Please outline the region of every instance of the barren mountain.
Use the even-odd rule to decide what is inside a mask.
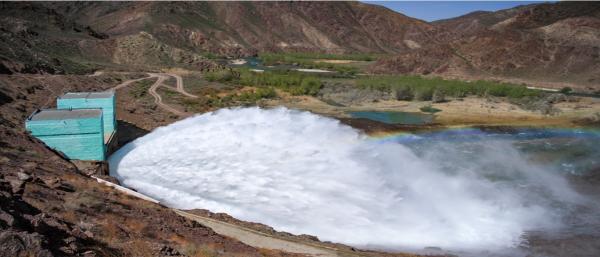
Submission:
[[[564,2],[528,5],[495,12],[476,12],[456,18],[429,23],[414,19],[378,6],[355,2],[106,2],[10,3],[2,2],[0,6],[0,50],[0,73],[84,73],[103,67],[122,69],[154,69],[162,67],[181,67],[205,70],[217,68],[216,64],[209,59],[216,55],[234,57],[254,55],[259,52],[300,51],[338,53],[361,52],[388,53],[393,57],[381,59],[371,70],[376,73],[396,73],[433,74],[466,78],[503,78],[527,81],[566,82],[594,89],[600,78],[600,4],[593,2]]]
[[[600,79],[600,4],[593,2],[559,2],[561,3],[531,5],[495,12],[477,12],[456,18],[432,23],[445,34],[438,34],[438,43],[379,62],[373,69],[376,72],[393,72],[466,76],[517,78],[538,81],[569,82],[587,86],[596,89]]]
[[[112,37],[104,33],[99,32],[88,25],[77,22],[67,17],[48,4],[44,3],[10,3],[2,2],[0,6],[0,50],[0,73],[49,73],[53,74],[76,73],[88,73],[100,67],[109,66],[129,70],[139,68],[182,65],[198,69],[212,69],[215,65],[199,54],[174,47],[156,40],[153,36],[142,31],[135,37],[126,36],[120,37]]]
[[[225,54],[233,54],[257,51],[278,51],[283,50],[341,52],[396,52],[409,48],[403,40],[410,40],[423,43],[426,39],[422,33],[432,30],[432,26],[426,23],[394,12],[382,7],[355,2],[176,2],[172,3],[103,3],[59,4],[54,6],[81,23],[88,24],[101,31],[113,36],[135,35],[142,31],[146,31],[160,39],[175,46],[196,51],[207,51]]]
[[[345,53],[356,52],[398,53],[428,44],[430,34],[434,34],[434,27],[422,21],[399,14],[382,7],[355,2],[85,2],[78,3],[65,2],[61,3],[1,3],[0,47],[3,51],[0,60],[2,72],[49,73],[83,73],[101,66],[125,67],[129,69],[166,66],[181,66],[205,69],[215,68],[206,57],[218,55],[235,57],[273,51],[300,51]]]

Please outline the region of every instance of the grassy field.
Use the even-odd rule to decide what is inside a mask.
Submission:
[[[247,69],[237,69],[235,70],[224,70],[205,74],[205,78],[209,81],[262,88],[277,88],[294,95],[307,95],[316,96],[322,87],[323,83],[322,79],[338,81],[346,81],[360,88],[390,92],[396,100],[444,102],[448,97],[459,98],[470,96],[476,96],[485,97],[489,96],[500,97],[505,97],[516,100],[534,98],[545,94],[538,90],[529,89],[522,85],[482,80],[476,81],[447,80],[440,78],[429,78],[418,76],[400,75],[366,76],[353,79],[322,78],[316,75],[293,71],[274,71],[254,72]]]
[[[426,78],[419,76],[371,76],[357,79],[356,83],[358,87],[394,92],[397,100],[416,100],[427,101],[425,100],[442,101],[446,96],[455,97],[463,97],[471,95],[482,96],[490,96],[516,98],[531,97],[537,96],[541,93],[536,90],[528,89],[522,85],[481,80],[471,82],[456,80],[447,80],[439,78]]]
[[[377,55],[369,54],[340,54],[342,55],[332,54],[306,53],[259,53],[259,58],[263,64],[267,66],[281,64],[294,64],[303,68],[314,69],[323,69],[335,71],[341,74],[353,75],[359,72],[360,70],[356,65],[344,64],[339,64],[323,62],[318,62],[315,60],[345,60],[366,62],[376,60]]]
[[[313,75],[308,75],[300,72],[288,71],[267,71],[259,73],[251,71],[247,69],[238,69],[233,71],[225,70],[206,73],[205,78],[209,81],[215,81],[223,83],[235,83],[245,86],[278,88],[290,93],[293,95],[316,95],[319,91],[322,85],[320,78]]]

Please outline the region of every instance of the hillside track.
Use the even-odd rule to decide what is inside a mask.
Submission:
[[[170,88],[187,97],[193,98],[197,98],[198,96],[189,93],[185,90],[183,81],[182,77],[176,74],[168,73],[147,73],[148,76],[143,78],[133,79],[125,81],[109,90],[115,91],[122,88],[126,87],[136,82],[148,79],[157,79],[153,85],[148,89],[148,93],[154,97],[154,103],[159,107],[167,111],[177,115],[183,117],[191,115],[190,113],[184,112],[177,109],[163,102],[161,95],[157,91],[157,89],[162,86]],[[165,85],[164,82],[170,77],[175,78],[177,83],[175,88]]]

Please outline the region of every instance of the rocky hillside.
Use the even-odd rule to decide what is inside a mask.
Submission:
[[[209,70],[219,67],[210,59],[216,56],[236,57],[254,55],[259,52],[300,51],[338,53],[387,53],[392,57],[382,59],[369,70],[375,73],[399,73],[432,74],[470,79],[513,78],[529,81],[567,82],[594,89],[600,80],[600,4],[595,2],[565,2],[528,5],[495,12],[476,12],[456,18],[429,23],[408,17],[379,6],[355,2],[51,2],[37,2],[27,3],[1,2],[0,8],[0,73],[85,73],[101,68],[132,70],[180,67],[198,70]]]
[[[94,70],[107,67],[126,70],[147,69],[169,66],[179,66],[203,70],[214,69],[217,65],[198,53],[178,48],[158,40],[152,35],[143,31],[133,35],[125,35],[117,37],[99,31],[88,24],[81,23],[65,15],[62,11],[48,3],[1,2],[0,7],[0,61],[0,74],[25,73],[76,74],[89,73]]]
[[[113,36],[134,35],[146,31],[162,41],[167,42],[175,46],[199,52],[204,51],[214,53],[230,55],[249,53],[257,51],[306,51],[329,52],[384,52],[393,53],[410,48],[411,43],[406,43],[405,40],[423,44],[426,40],[423,34],[432,30],[432,26],[426,23],[394,12],[388,9],[377,6],[355,2],[179,2],[167,3],[153,2],[149,3],[97,3],[57,4],[52,6],[76,20]]]
[[[301,51],[338,53],[357,52],[397,53],[416,48],[427,43],[435,28],[431,25],[378,6],[353,2],[117,2],[7,3],[3,1],[0,6],[0,50],[0,72],[47,73],[84,73],[99,67],[108,66],[125,69],[172,66],[207,69],[215,68],[207,58],[217,55],[234,57],[274,51]]]
[[[496,12],[477,12],[456,18],[432,23],[443,33],[437,34],[437,43],[381,61],[372,69],[376,72],[391,73],[410,73],[489,77],[494,76],[532,80],[567,82],[585,85],[597,90],[597,86],[600,82],[600,3],[592,2],[560,2],[553,4],[540,4],[524,6]]]
[[[103,90],[114,86],[131,75],[113,75],[87,76],[0,76],[0,256],[38,256],[42,257],[57,256],[140,256],[300,256],[276,251],[253,248],[236,240],[216,234],[213,230],[178,215],[166,207],[129,196],[102,185],[83,173],[96,172],[98,167],[91,165],[84,169],[75,165],[49,149],[25,131],[24,120],[34,109],[55,101],[57,91],[74,91]]]

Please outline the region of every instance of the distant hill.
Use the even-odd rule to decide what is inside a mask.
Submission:
[[[494,12],[476,12],[455,18],[429,23],[400,14],[379,6],[356,2],[50,2],[1,2],[0,8],[0,73],[84,73],[103,67],[122,69],[151,69],[176,66],[204,70],[216,68],[216,64],[209,59],[215,56],[237,57],[254,55],[261,52],[383,53],[388,55],[371,67],[369,71],[377,73],[426,74],[470,78],[513,78],[536,81],[568,82],[592,87],[600,83],[600,2],[564,2],[527,5]]]
[[[433,26],[425,22],[402,15],[382,7],[355,2],[57,2],[53,3],[0,3],[0,18],[4,21],[0,28],[4,44],[0,44],[3,53],[0,57],[4,69],[16,72],[70,72],[108,63],[127,66],[153,66],[170,65],[207,66],[205,57],[215,55],[234,57],[252,55],[262,51],[300,51],[342,53],[357,52],[398,53],[427,42],[427,33],[433,33]],[[21,42],[19,46],[10,42]]]
[[[437,35],[438,43],[410,52],[401,54],[389,59],[380,61],[372,70],[376,72],[395,73],[442,74],[496,76],[548,81],[569,82],[597,87],[600,82],[600,2],[560,2],[552,4],[539,4],[523,6],[495,12],[476,12],[452,19],[443,20],[431,23],[439,30],[444,32]]]

